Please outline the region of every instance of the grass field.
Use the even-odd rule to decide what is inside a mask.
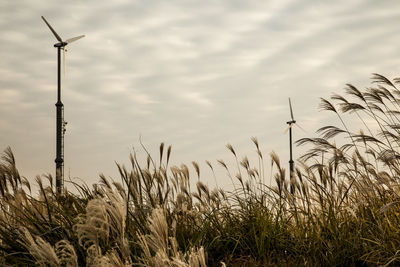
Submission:
[[[146,266],[325,266],[398,265],[400,261],[400,191],[399,187],[400,165],[400,92],[397,88],[400,80],[391,81],[380,75],[374,73],[371,87],[362,90],[347,84],[344,96],[334,94],[330,100],[321,99],[321,109],[331,113],[338,118],[338,125],[327,125],[318,130],[319,137],[305,138],[297,141],[298,145],[307,145],[311,148],[296,161],[295,177],[290,180],[286,171],[277,154],[263,155],[256,138],[252,138],[261,164],[252,167],[246,157],[242,158],[231,145],[226,146],[237,159],[239,166],[227,166],[222,160],[213,165],[208,162],[211,169],[219,167],[228,169],[236,186],[232,192],[209,188],[202,182],[199,165],[195,162],[190,166],[169,166],[171,148],[160,144],[160,154],[141,163],[131,154],[131,167],[117,166],[121,177],[112,181],[101,175],[98,185],[74,184],[78,194],[56,195],[52,177],[35,177],[40,192],[31,192],[31,185],[17,170],[14,156],[10,148],[4,151],[0,166],[0,264],[10,266],[129,266],[133,265]],[[265,185],[262,164],[272,164],[274,185]],[[349,129],[343,115],[360,121],[362,129],[355,132]],[[289,192],[290,185],[295,187],[295,195]],[[191,179],[199,182],[191,189]]]

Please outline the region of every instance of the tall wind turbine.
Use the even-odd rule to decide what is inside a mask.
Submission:
[[[46,24],[54,35],[58,42],[53,46],[57,48],[57,60],[58,64],[57,71],[58,79],[57,94],[56,113],[56,157],[55,161],[56,165],[56,190],[58,194],[63,194],[64,178],[64,141],[65,127],[66,123],[64,120],[64,108],[63,104],[61,100],[61,49],[65,54],[65,48],[68,44],[73,42],[84,37],[86,35],[82,35],[68,39],[64,41],[61,38],[43,16],[41,17]]]
[[[292,181],[294,178],[294,163],[292,153],[292,127],[296,122],[296,120],[294,119],[292,107],[290,97],[289,100],[289,104],[290,110],[291,120],[286,123],[289,125],[285,132],[287,132],[288,129],[289,131],[289,137],[290,155],[289,165],[290,167],[290,191],[293,195],[295,190],[294,185],[292,182]]]

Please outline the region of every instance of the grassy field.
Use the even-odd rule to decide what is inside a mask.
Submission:
[[[36,177],[39,193],[31,191],[29,182],[17,170],[14,156],[9,148],[4,151],[0,166],[0,265],[15,266],[214,266],[323,266],[400,265],[400,191],[399,187],[400,163],[400,92],[397,88],[400,80],[391,81],[380,75],[373,74],[371,87],[361,90],[347,84],[344,96],[334,94],[330,100],[321,99],[321,108],[337,116],[338,125],[327,125],[318,130],[319,137],[297,140],[297,144],[311,147],[296,163],[295,177],[290,180],[277,154],[263,155],[256,138],[252,138],[261,164],[252,167],[247,159],[237,155],[233,147],[226,146],[238,161],[238,166],[227,166],[222,160],[215,164],[207,163],[211,169],[219,167],[228,169],[237,188],[232,192],[208,188],[202,181],[199,165],[195,162],[190,166],[169,166],[171,148],[161,144],[159,155],[141,163],[131,154],[131,167],[117,166],[121,177],[113,181],[101,176],[98,185],[73,184],[79,193],[56,195],[52,177]],[[266,178],[262,169],[264,164],[273,164],[275,184],[270,187],[263,183]],[[344,118],[346,112],[346,118],[357,119],[363,127],[355,132],[349,128]],[[295,187],[295,195],[289,192],[290,185]],[[191,189],[191,179],[199,182]]]

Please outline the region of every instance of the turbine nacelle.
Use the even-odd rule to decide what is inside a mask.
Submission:
[[[54,44],[54,47],[58,47],[56,48],[60,47],[64,47],[69,43],[63,42],[58,43]]]

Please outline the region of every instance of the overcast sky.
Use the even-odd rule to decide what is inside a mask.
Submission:
[[[225,145],[230,142],[242,156],[255,154],[250,138],[256,136],[265,155],[275,149],[285,163],[288,159],[288,136],[283,134],[289,119],[288,96],[292,99],[295,118],[310,135],[332,118],[332,114],[318,111],[319,97],[327,97],[333,92],[341,92],[347,82],[362,88],[369,85],[371,73],[379,73],[391,78],[399,76],[400,71],[400,1],[271,1],[228,0],[166,1],[147,0],[139,1],[124,0],[102,1],[56,1],[2,0],[0,6],[0,150],[10,146],[14,151],[21,174],[32,179],[36,174],[54,173],[55,143],[56,61],[55,39],[40,17],[44,15],[63,39],[83,34],[87,37],[69,45],[66,57],[66,76],[63,82],[63,102],[65,106],[65,118],[68,123],[65,141],[65,176],[79,177],[90,183],[97,181],[99,172],[118,179],[115,162],[127,163],[133,148],[140,150],[139,136],[147,148],[158,158],[157,150],[161,141],[173,147],[172,159],[175,164],[197,162],[206,170],[205,159],[215,163],[217,159],[228,160],[232,158]],[[306,136],[296,128],[295,139]],[[301,153],[302,148],[296,148],[295,157]]]

